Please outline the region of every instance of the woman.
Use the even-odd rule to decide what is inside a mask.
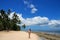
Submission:
[[[31,33],[31,29],[28,30],[29,38],[30,38]]]

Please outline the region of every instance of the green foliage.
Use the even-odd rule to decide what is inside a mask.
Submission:
[[[0,31],[3,30],[3,26],[1,20],[0,23]]]
[[[7,13],[3,10],[0,10],[0,31],[5,30],[9,31],[10,30],[17,30],[15,31],[20,30],[20,26],[17,25],[17,23],[20,24],[21,22],[21,21],[17,19],[19,19],[17,15],[16,14],[15,12],[12,19],[11,19],[7,16],[9,16],[11,12],[10,8]]]
[[[20,31],[20,27],[15,24],[14,24],[12,28],[12,30],[18,31],[19,29]]]

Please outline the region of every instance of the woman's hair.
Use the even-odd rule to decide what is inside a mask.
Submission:
[[[31,28],[29,28],[29,31],[31,31]]]

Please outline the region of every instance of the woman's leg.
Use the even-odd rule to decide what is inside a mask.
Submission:
[[[29,34],[29,39],[30,37],[30,32]]]

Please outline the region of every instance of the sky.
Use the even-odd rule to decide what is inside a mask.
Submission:
[[[25,24],[26,24],[27,28],[30,27],[32,28],[30,29],[39,30],[47,30],[56,31],[54,30],[59,31],[60,29],[60,0],[0,0],[0,10],[3,9],[6,11],[9,9],[11,9],[12,12],[9,17],[12,18],[13,13],[16,12],[16,13],[19,17],[22,22],[22,24],[20,25]]]

